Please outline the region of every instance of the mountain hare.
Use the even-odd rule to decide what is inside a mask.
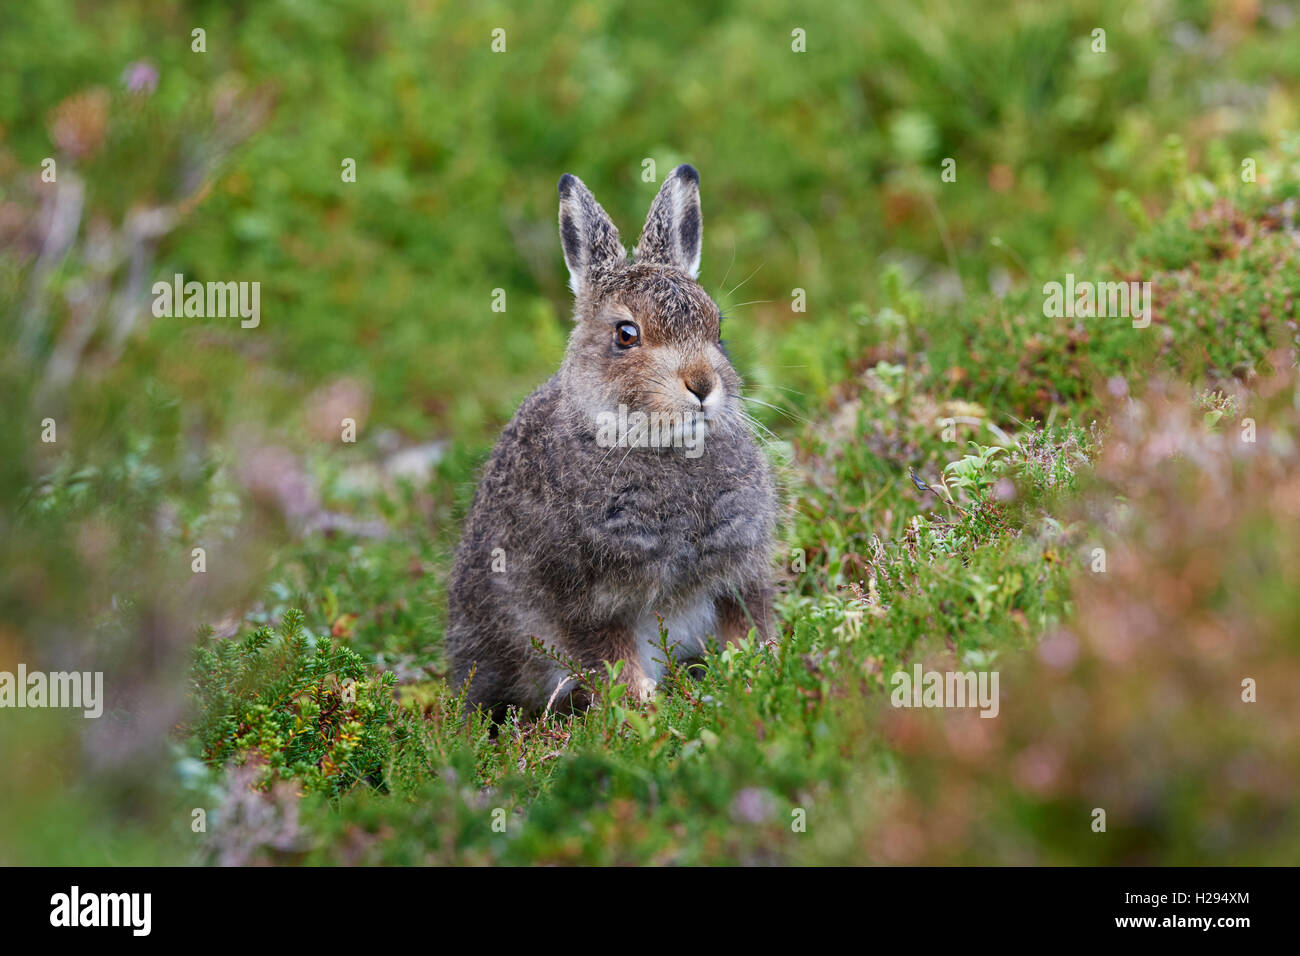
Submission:
[[[533,716],[549,707],[572,709],[589,704],[566,670],[531,646],[531,636],[585,668],[623,660],[620,678],[638,701],[652,694],[661,674],[659,617],[677,660],[699,657],[711,636],[724,644],[744,637],[753,626],[764,641],[773,637],[769,563],[777,503],[764,456],[751,438],[741,406],[740,381],[722,346],[719,310],[698,282],[702,226],[697,171],[684,164],[674,169],[652,202],[640,241],[629,260],[613,223],[581,180],[567,174],[559,180],[559,232],[576,304],[574,328],[560,370],[523,403],[495,446],[473,500],[450,583],[447,641],[455,686],[473,675],[468,698],[500,720],[509,704]]]

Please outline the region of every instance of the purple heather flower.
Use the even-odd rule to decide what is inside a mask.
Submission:
[[[145,59],[128,65],[122,76],[122,82],[128,91],[135,94],[151,95],[157,88],[159,80],[159,73],[156,67]]]

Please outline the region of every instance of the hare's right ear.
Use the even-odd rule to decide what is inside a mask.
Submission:
[[[701,214],[698,171],[690,164],[683,164],[672,170],[652,202],[641,237],[634,250],[634,261],[672,266],[684,272],[693,279],[698,279],[701,254]]]
[[[564,257],[570,274],[570,287],[575,295],[579,295],[584,280],[593,270],[618,264],[626,259],[626,253],[619,240],[618,232],[612,221],[582,181],[567,172],[559,181],[559,228]]]

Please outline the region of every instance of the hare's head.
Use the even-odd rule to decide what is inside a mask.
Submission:
[[[673,169],[652,203],[641,236],[629,260],[610,218],[579,179],[566,173],[559,182],[559,224],[562,247],[576,301],[574,329],[561,373],[568,400],[593,421],[623,405],[630,411],[679,417],[715,428],[736,426],[740,421],[740,383],[721,345],[719,309],[696,280],[700,264],[702,232],[698,172],[687,164]]]

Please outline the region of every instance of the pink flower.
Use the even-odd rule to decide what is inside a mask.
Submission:
[[[159,80],[159,71],[148,61],[142,60],[129,64],[122,74],[122,82],[128,91],[135,94],[151,95],[157,88]]]

